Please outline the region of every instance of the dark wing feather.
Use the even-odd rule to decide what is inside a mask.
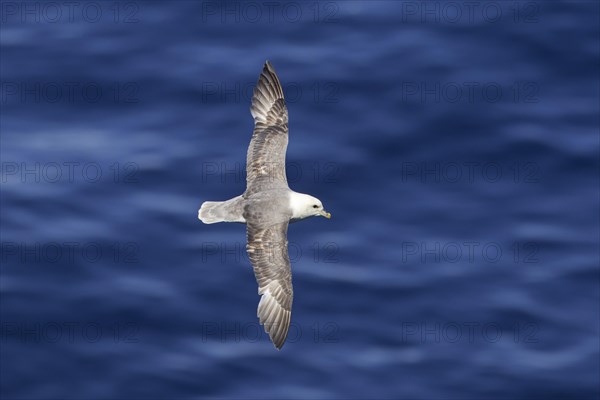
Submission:
[[[247,190],[250,194],[259,187],[263,190],[269,187],[287,185],[285,166],[285,158],[288,141],[288,114],[281,85],[279,80],[271,64],[267,61],[262,71],[254,91],[251,108],[251,113],[255,121],[255,126],[247,155]]]
[[[291,319],[291,310],[293,298],[293,293],[290,261],[288,253],[287,232],[288,222],[279,222],[269,226],[265,226],[248,220],[247,227],[247,251],[253,267],[258,286],[258,293],[262,296],[257,311],[257,316],[277,349],[282,347],[287,337]]]

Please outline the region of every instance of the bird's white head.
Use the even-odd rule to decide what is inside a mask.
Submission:
[[[324,210],[322,202],[318,199],[312,196],[306,194],[291,192],[290,199],[290,204],[292,211],[292,219],[302,219],[313,216],[321,216],[330,219],[332,215]]]

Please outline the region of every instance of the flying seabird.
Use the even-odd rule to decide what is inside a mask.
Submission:
[[[206,224],[221,222],[232,222],[245,223],[247,227],[247,252],[251,262],[258,285],[258,292],[261,297],[257,311],[257,316],[277,350],[282,347],[287,337],[290,324],[293,295],[292,281],[287,236],[288,224],[312,216],[332,217],[324,209],[321,201],[313,196],[292,191],[288,185],[285,168],[285,156],[288,143],[288,114],[281,85],[272,65],[267,61],[264,66],[253,93],[252,102],[250,110],[255,122],[254,130],[247,154],[246,175],[246,189],[243,194],[229,200],[220,202],[204,202],[198,212],[199,219]]]

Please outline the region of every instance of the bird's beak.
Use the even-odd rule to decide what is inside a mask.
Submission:
[[[329,219],[331,218],[331,214],[325,211],[326,210],[321,210],[320,216],[321,215],[326,218]]]

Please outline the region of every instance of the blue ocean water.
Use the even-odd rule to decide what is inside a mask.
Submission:
[[[272,2],[263,3],[174,1],[0,2],[1,144],[0,396],[7,399],[32,398],[379,398],[432,399],[599,398],[599,337],[599,5],[596,1],[394,2],[390,1]],[[283,84],[290,117],[288,176],[292,189],[319,197],[334,218],[305,220],[290,227],[289,238],[295,289],[291,334],[281,352],[274,349],[256,320],[257,288],[245,250],[245,228],[237,224],[203,225],[196,216],[202,201],[227,199],[243,192],[245,154],[253,126],[249,106],[253,86],[266,59],[273,63]]]

